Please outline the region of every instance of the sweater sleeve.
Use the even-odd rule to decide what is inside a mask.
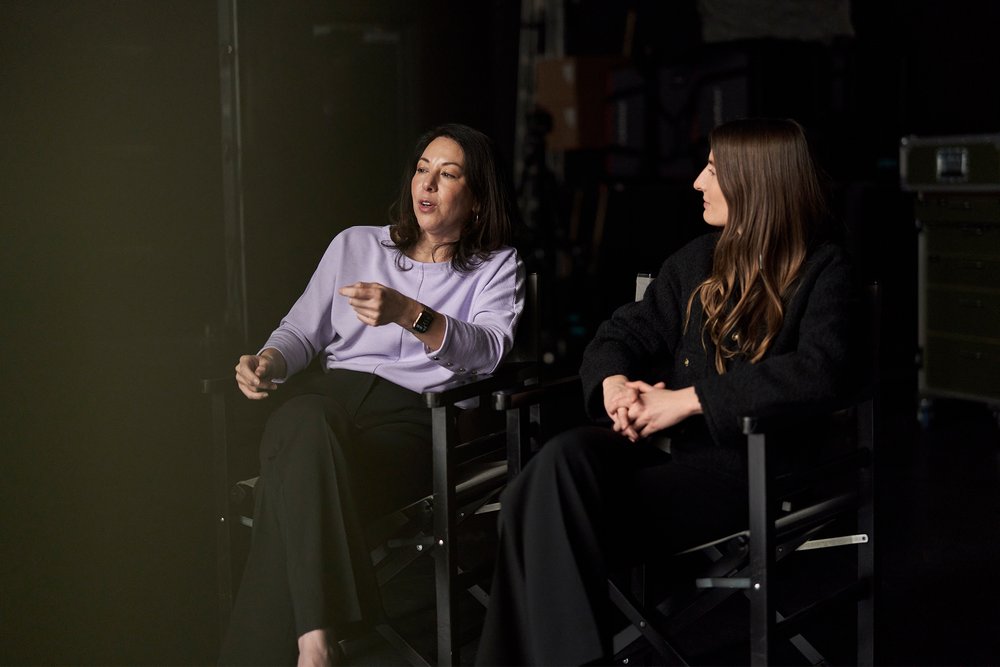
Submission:
[[[493,268],[490,276],[473,296],[467,320],[446,315],[446,330],[443,342],[438,350],[427,351],[431,359],[457,374],[491,372],[497,367],[513,345],[517,325],[523,308],[525,295],[525,269],[515,250],[509,249],[491,260]]]
[[[811,405],[834,402],[849,392],[852,373],[853,312],[856,292],[851,268],[843,253],[829,246],[803,277],[789,305],[781,332],[773,347],[775,353],[755,364],[745,362],[735,363],[723,374],[709,374],[695,383],[695,389],[703,408],[707,424],[716,442],[731,442],[741,437],[740,419],[744,416],[759,415]]]

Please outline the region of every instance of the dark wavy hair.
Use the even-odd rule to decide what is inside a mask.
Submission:
[[[475,214],[463,226],[458,239],[454,242],[451,263],[456,270],[466,272],[473,269],[489,257],[491,253],[510,243],[518,214],[507,171],[501,167],[492,140],[482,132],[461,124],[446,124],[434,128],[424,134],[417,140],[412,157],[404,170],[398,202],[390,210],[390,242],[385,243],[398,251],[396,262],[403,269],[408,268],[405,253],[416,245],[420,238],[421,230],[414,214],[411,190],[411,181],[418,162],[427,146],[437,137],[446,137],[456,142],[463,150],[465,182],[473,197]]]
[[[762,359],[783,324],[785,303],[793,291],[807,255],[829,215],[821,175],[814,162],[803,128],[795,120],[767,119],[743,119],[721,124],[711,132],[710,141],[719,184],[730,214],[714,251],[712,274],[691,294],[686,311],[689,321],[694,300],[699,299],[703,310],[703,333],[715,346],[715,368],[724,374],[727,360],[740,356],[754,363]]]

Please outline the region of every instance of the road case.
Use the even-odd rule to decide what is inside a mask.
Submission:
[[[918,385],[921,401],[920,418],[926,422],[932,400],[937,396],[984,402],[1000,416],[1000,133],[968,136],[904,137],[899,147],[902,190],[914,193],[914,214],[918,236]]]

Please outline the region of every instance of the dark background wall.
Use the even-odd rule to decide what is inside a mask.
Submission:
[[[330,237],[349,224],[380,224],[398,185],[400,163],[419,131],[445,119],[471,123],[492,134],[509,157],[513,154],[518,2],[334,2],[239,2],[244,125],[248,341],[226,321],[217,6],[213,2],[0,0],[0,282],[3,362],[0,510],[0,662],[7,664],[183,664],[212,662],[217,644],[208,411],[196,380],[229,370],[238,352],[258,344],[298,294]],[[992,82],[999,10],[987,2],[858,2],[852,12],[855,37],[827,45],[703,45],[696,3],[566,3],[568,54],[615,54],[622,45],[608,26],[624,26],[628,8],[637,13],[636,64],[695,67],[720,53],[751,53],[760,58],[751,90],[756,108],[777,114],[803,113],[837,185],[841,210],[858,231],[869,269],[886,283],[886,301],[900,341],[888,354],[901,411],[911,408],[915,246],[906,200],[895,187],[900,136],[1000,131],[1000,91]],[[686,193],[696,172],[608,180],[603,159],[587,152],[567,158],[568,183],[557,184],[550,225],[568,225],[567,192],[603,182],[617,191],[610,224],[635,230],[657,256],[695,230],[697,210]],[[605,305],[552,321],[553,351],[572,362],[574,348]],[[783,47],[807,54],[809,59],[782,58]],[[609,238],[606,255],[630,248]],[[543,267],[557,258],[542,254]]]
[[[212,586],[210,526],[203,518],[207,460],[194,379],[205,362],[200,338],[221,297],[218,86],[214,8],[204,3],[6,2],[0,4],[0,216],[2,223],[3,362],[0,527],[0,662],[17,663],[184,662],[207,652],[212,615],[193,602],[197,587]]]

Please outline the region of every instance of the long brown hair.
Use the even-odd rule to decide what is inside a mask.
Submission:
[[[412,157],[404,169],[399,198],[390,211],[391,224],[389,245],[397,249],[397,265],[403,268],[409,265],[404,254],[420,240],[421,230],[414,214],[410,183],[416,166],[426,147],[437,137],[447,137],[458,143],[463,152],[465,180],[475,202],[475,213],[462,228],[459,239],[451,244],[453,248],[451,263],[456,270],[468,271],[473,269],[493,252],[510,243],[513,230],[519,219],[509,178],[489,137],[476,129],[460,124],[446,124],[434,128],[424,134],[417,140]]]
[[[709,136],[719,185],[730,213],[716,245],[711,275],[696,288],[688,302],[685,327],[689,324],[693,302],[699,298],[703,311],[703,344],[706,336],[715,346],[715,367],[719,373],[725,373],[727,361],[740,356],[754,363],[762,359],[783,324],[784,306],[794,287],[814,237],[827,212],[822,186],[802,127],[793,120],[745,119],[718,125]]]

